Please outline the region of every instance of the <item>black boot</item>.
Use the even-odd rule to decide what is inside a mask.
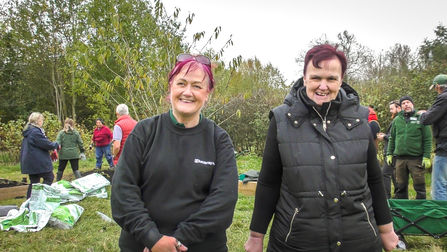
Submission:
[[[416,190],[416,199],[426,199],[426,189],[425,184],[415,184],[413,185],[415,192]]]
[[[395,192],[395,199],[408,199],[408,183],[396,183]]]
[[[73,171],[73,175],[74,174],[76,179],[78,179],[82,177],[82,176],[79,170],[75,170],[77,171]]]
[[[58,170],[57,175],[56,181],[60,181],[61,180],[63,175],[63,171],[59,171]]]

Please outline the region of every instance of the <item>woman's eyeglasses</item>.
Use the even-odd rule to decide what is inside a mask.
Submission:
[[[198,62],[206,65],[211,66],[211,62],[209,58],[203,55],[198,55],[194,56],[190,54],[179,54],[177,57],[177,62],[182,62],[188,60],[193,59]]]

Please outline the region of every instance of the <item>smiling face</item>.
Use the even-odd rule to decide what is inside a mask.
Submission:
[[[307,66],[306,74],[304,77],[304,84],[306,87],[306,93],[308,97],[314,101],[317,105],[321,105],[325,102],[329,102],[335,99],[338,94],[340,88],[342,83],[341,68],[341,64],[338,59],[334,58],[329,60],[322,61],[318,64],[320,68],[315,68],[311,62]]]
[[[201,67],[195,67],[194,69],[190,69],[188,73],[186,73],[189,65],[185,65],[183,68],[173,79],[170,86],[170,99],[174,116],[179,123],[184,123],[186,127],[192,127],[198,124],[201,110],[208,98],[209,93],[208,88],[209,78]]]

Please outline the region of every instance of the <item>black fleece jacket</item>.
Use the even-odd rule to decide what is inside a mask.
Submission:
[[[145,247],[152,248],[157,241],[164,235],[173,236],[187,246],[189,252],[200,251],[227,251],[226,240],[226,230],[231,224],[237,197],[238,177],[233,145],[230,138],[226,132],[211,121],[205,118],[194,128],[182,128],[174,125],[168,112],[160,115],[140,121],[135,127],[127,139],[113,178],[111,200],[113,218],[122,228],[120,240],[121,251],[141,251]]]

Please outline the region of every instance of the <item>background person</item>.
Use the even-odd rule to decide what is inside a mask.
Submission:
[[[378,149],[378,144],[379,140],[377,138],[378,135],[377,135],[380,131],[380,125],[378,122],[378,118],[373,106],[371,105],[369,106],[368,107],[369,111],[368,120],[371,131],[376,147],[377,151]]]
[[[177,58],[177,63],[168,76],[169,90],[169,98],[172,107],[170,111],[138,122],[127,140],[118,163],[118,168],[113,177],[111,198],[112,216],[122,228],[119,243],[121,251],[176,251],[201,252],[207,251],[220,252],[228,251],[226,243],[226,230],[231,224],[238,193],[238,174],[232,141],[226,132],[200,113],[214,87],[214,80],[209,59],[203,55],[194,56],[187,54],[180,54]]]
[[[397,157],[395,162],[396,174],[395,199],[408,199],[409,174],[413,180],[413,187],[416,192],[416,199],[426,199],[425,176],[425,170],[431,167],[430,157],[432,140],[432,134],[429,126],[425,126],[420,123],[420,116],[414,108],[413,99],[409,96],[402,96],[399,100],[402,110],[393,121],[387,151],[387,162],[391,167],[393,156]]]
[[[73,173],[76,179],[81,178],[81,174],[79,170],[79,161],[80,153],[84,154],[85,150],[82,139],[78,131],[74,127],[74,123],[73,119],[67,118],[64,123],[64,129],[58,133],[56,140],[61,147],[59,151],[59,163],[56,181],[61,181],[63,174],[68,162],[70,162]]]
[[[447,75],[441,74],[434,78],[433,83],[430,87],[430,89],[434,89],[438,94],[433,104],[429,110],[420,112],[423,112],[420,118],[422,125],[432,125],[433,134],[436,144],[435,155],[433,163],[431,194],[432,199],[437,200],[447,200],[447,90]]]
[[[391,199],[391,182],[393,183],[394,189],[395,194],[396,186],[395,163],[395,157],[393,156],[392,162],[390,166],[385,160],[382,168],[383,178],[387,199]],[[383,149],[383,155],[386,159],[387,148],[391,130],[392,122],[388,126],[386,133],[378,133],[377,139],[380,141],[385,141]],[[398,100],[390,101],[389,108],[389,112],[391,113],[391,117],[393,120],[401,110],[400,104]]]
[[[114,169],[113,159],[110,148],[110,144],[112,139],[112,133],[110,129],[106,126],[101,118],[96,119],[96,127],[93,134],[92,141],[91,145],[95,145],[96,149],[95,153],[96,155],[96,165],[94,170],[100,170],[102,165],[102,159],[104,155],[109,165],[109,169],[112,170]]]
[[[344,53],[329,45],[317,45],[308,51],[305,57],[304,76],[295,83],[283,104],[270,112],[270,122],[261,169],[257,186],[254,209],[250,227],[251,231],[244,250],[251,252],[261,252],[263,247],[263,239],[273,214],[273,221],[270,231],[267,251],[317,251],[321,252],[338,251],[363,251],[380,252],[383,246],[388,252],[397,246],[398,238],[394,232],[391,215],[388,207],[382,180],[382,175],[373,138],[367,121],[368,109],[360,105],[358,94],[342,80],[348,64]]]
[[[128,136],[131,132],[137,123],[137,122],[129,116],[128,106],[125,104],[119,104],[116,109],[116,113],[117,119],[115,122],[113,133],[113,162],[116,167],[120,156],[126,140]]]
[[[21,146],[20,159],[21,170],[22,174],[28,174],[30,182],[27,193],[27,198],[31,197],[32,184],[39,183],[41,177],[43,180],[42,184],[51,185],[54,179],[53,166],[49,151],[57,150],[61,146],[56,142],[50,142],[46,136],[42,127],[44,121],[44,117],[41,113],[33,112],[29,117],[22,133],[23,137]]]

